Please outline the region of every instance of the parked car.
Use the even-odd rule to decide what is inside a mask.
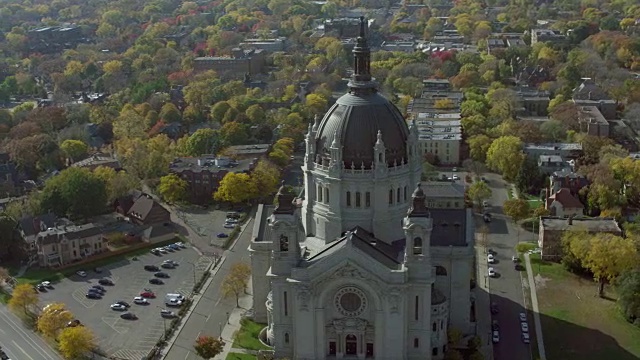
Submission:
[[[174,266],[178,266],[179,264],[178,262],[170,259],[168,259],[163,261],[163,264],[166,263],[172,264]]]
[[[492,334],[492,342],[495,344],[499,343],[500,340],[499,331],[493,331]]]
[[[494,255],[490,254],[488,254],[487,257],[487,262],[491,264],[495,263],[495,259]]]
[[[155,255],[161,255],[161,253],[159,249],[152,249],[150,252]]]
[[[185,249],[186,247],[186,245],[182,242],[177,242],[174,244],[180,247],[180,248]]]
[[[160,313],[162,317],[168,318],[172,318],[176,316],[176,314],[172,311],[164,309],[162,309]]]
[[[458,171],[457,167],[453,167],[452,170],[452,172],[457,172]]]
[[[102,298],[101,294],[94,292],[88,292],[85,296],[90,299],[100,299]]]
[[[497,303],[493,302],[492,304],[491,302],[490,309],[492,314],[496,314],[500,311],[499,310]]]
[[[151,291],[144,291],[140,293],[140,296],[144,298],[156,298],[156,294]]]
[[[512,262],[516,263],[520,262],[520,259],[514,255],[511,259],[512,259]]]
[[[521,322],[520,324],[521,330],[523,333],[527,333],[529,331],[528,324],[527,322]]]
[[[495,331],[499,330],[499,324],[497,320],[492,320],[492,326],[491,326],[493,331]]]
[[[104,292],[100,290],[94,288],[90,288],[86,291],[89,293],[95,293],[101,296],[103,296]]]
[[[519,264],[515,264],[514,268],[515,268],[516,271],[520,271],[524,270],[523,266]]]
[[[115,303],[111,305],[110,304],[110,308],[113,310],[118,311],[124,311],[128,308],[127,307],[121,304]]]
[[[522,340],[525,344],[529,344],[530,342],[530,337],[529,333],[522,333]]]
[[[100,285],[104,285],[113,286],[114,284],[112,280],[107,278],[103,278],[98,281],[98,282]]]
[[[141,305],[145,305],[149,304],[149,301],[146,299],[140,296],[135,296],[133,302],[136,304]]]
[[[102,292],[106,292],[106,290],[103,286],[99,285],[93,285],[92,288],[98,290]]]
[[[236,225],[228,223],[225,223],[224,226],[224,228],[228,229],[232,229],[235,228]]]
[[[162,268],[169,269],[173,269],[175,266],[171,263],[162,263],[161,266]]]
[[[70,321],[66,324],[66,327],[74,327],[81,326],[82,324],[79,319],[75,319]]]
[[[161,254],[165,254],[169,252],[164,248],[159,248],[157,249]]]
[[[460,180],[460,177],[457,175],[453,175],[452,178],[452,180]]]
[[[239,221],[237,219],[231,218],[227,218],[225,221],[225,223],[233,224],[237,224]]]
[[[48,289],[54,289],[53,285],[49,282],[51,281],[44,281],[40,284],[43,286]]]
[[[229,236],[228,234],[224,233],[219,233],[218,235],[217,233],[217,238],[228,238]]]
[[[164,283],[161,279],[157,278],[153,278],[149,280],[149,283],[155,285],[163,285]]]
[[[163,249],[168,252],[174,252],[174,249],[169,246],[165,246]]]
[[[174,298],[170,298],[172,299],[166,299],[165,301],[165,305],[168,306],[174,307],[178,307],[182,305],[182,301]]]
[[[119,301],[121,300],[117,301],[114,303],[116,304],[122,305],[128,308],[130,307],[130,304],[124,301]]]
[[[483,214],[483,221],[486,223],[490,223],[492,219],[492,218],[490,213],[487,213]]]
[[[158,271],[160,270],[158,266],[154,265],[145,265],[144,268],[145,270],[150,271]]]
[[[519,314],[519,318],[520,322],[525,322],[527,321],[527,317],[526,313],[522,312],[520,313]]]
[[[135,314],[128,312],[124,313],[119,316],[123,319],[130,320],[137,320],[138,318]]]
[[[170,278],[170,275],[164,272],[157,272],[153,274],[155,275],[154,276],[158,278]]]
[[[95,267],[94,270],[95,273],[102,273],[102,269],[99,267]]]
[[[86,277],[87,275],[88,274],[84,271],[77,271],[76,274],[81,277]]]
[[[179,250],[182,248],[179,245],[175,244],[172,244],[168,245],[169,248],[173,250]]]
[[[496,273],[494,268],[493,267],[489,267],[488,270],[488,276],[491,277],[496,277]]]

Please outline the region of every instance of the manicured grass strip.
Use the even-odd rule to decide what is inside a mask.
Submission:
[[[255,350],[270,349],[266,346],[259,341],[258,336],[260,332],[266,325],[257,323],[247,319],[243,319],[241,322],[241,329],[236,333],[232,347],[237,348],[242,348],[251,350]]]
[[[228,353],[225,359],[228,360],[255,360],[258,358],[255,356],[250,354],[236,353],[235,353],[231,352],[233,353]]]

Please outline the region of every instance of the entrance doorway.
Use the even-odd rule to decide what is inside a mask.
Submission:
[[[332,341],[330,342],[329,343],[329,355],[336,355],[336,342]]]
[[[366,346],[366,357],[373,357],[374,355],[374,350],[373,343],[367,343]]]
[[[354,335],[350,334],[346,336],[345,347],[345,354],[348,355],[357,355],[357,337]]]

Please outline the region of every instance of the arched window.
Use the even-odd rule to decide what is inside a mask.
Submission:
[[[444,267],[440,266],[436,266],[436,275],[439,276],[447,276],[447,271]]]
[[[347,207],[351,207],[351,193],[352,192],[348,191],[346,193],[346,205]]]
[[[378,156],[378,161],[381,162],[383,161],[383,157],[382,153],[379,153]]]
[[[389,204],[392,205],[393,203],[393,189],[390,189],[389,192]]]
[[[287,333],[285,333],[284,338],[285,344],[289,344],[290,339],[289,338],[289,334]]]
[[[416,237],[415,239],[414,237],[413,250],[413,254],[416,255],[422,255],[423,251],[423,241],[420,237]]]
[[[329,192],[328,187],[326,187],[324,188],[325,192],[325,198],[324,196],[325,203],[329,203],[330,199],[329,196]]]
[[[419,348],[419,340],[418,338],[414,338],[414,348]]]
[[[323,200],[323,190],[321,185],[318,185],[317,190],[317,200],[320,202],[324,201]]]
[[[435,321],[432,325],[432,331],[435,331],[433,332],[437,331],[437,324]]]

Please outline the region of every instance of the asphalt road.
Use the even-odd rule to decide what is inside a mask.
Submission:
[[[4,306],[0,306],[0,346],[12,360],[60,360],[61,358],[45,341],[24,326],[21,320],[13,314]]]
[[[516,271],[511,258],[515,254],[515,246],[519,240],[516,226],[509,218],[505,217],[502,211],[502,204],[508,199],[505,181],[499,176],[495,174],[484,174],[492,191],[492,196],[488,201],[491,206],[490,210],[493,216],[493,221],[489,224],[489,246],[495,253],[496,263],[492,265],[499,277],[488,279],[491,293],[491,302],[496,303],[500,312],[493,315],[493,319],[498,320],[500,328],[500,343],[494,346],[494,359],[517,360],[530,360],[532,357],[530,345],[522,343],[520,324],[518,317],[520,312],[526,312],[523,305],[524,295],[520,271]],[[523,240],[531,235],[521,230],[519,237]],[[476,225],[484,224],[482,219],[479,215],[476,220]],[[529,325],[532,331],[532,319],[530,318]]]
[[[163,334],[168,321],[160,317],[160,309],[165,308],[164,297],[166,293],[179,293],[188,296],[194,285],[194,266],[196,280],[199,280],[203,273],[213,262],[212,258],[200,256],[192,247],[158,256],[148,253],[137,257],[137,261],[124,260],[104,267],[102,273],[97,274],[87,268],[88,277],[83,278],[75,275],[56,284],[54,289],[40,295],[42,305],[54,302],[66,303],[68,309],[83,323],[94,332],[99,341],[100,348],[109,355],[122,359],[139,359],[147,355]],[[148,283],[149,278],[153,278],[153,272],[143,270],[144,265],[159,265],[165,258],[177,261],[180,265],[174,269],[161,269],[172,277],[164,279],[165,285],[153,285]],[[97,280],[102,277],[109,277],[115,282],[115,286],[105,286],[107,292],[101,300],[88,299],[85,296],[88,288],[97,284]],[[125,301],[131,304],[129,311],[137,315],[139,319],[134,321],[121,319],[119,311],[110,310],[110,305],[119,300]],[[145,287],[154,291],[158,298],[149,300],[150,304],[145,306],[133,304],[133,297],[137,296]]]
[[[214,277],[183,328],[177,337],[175,342],[167,354],[166,359],[195,360],[200,358],[193,351],[193,345],[198,335],[207,335],[215,337],[219,337],[228,319],[228,315],[236,306],[235,298],[224,298],[220,290],[222,281],[229,272],[231,266],[239,262],[250,263],[250,256],[248,250],[254,221],[252,218],[247,224],[245,230],[238,239],[233,249],[226,252],[226,259]],[[223,339],[227,342],[231,339]]]

